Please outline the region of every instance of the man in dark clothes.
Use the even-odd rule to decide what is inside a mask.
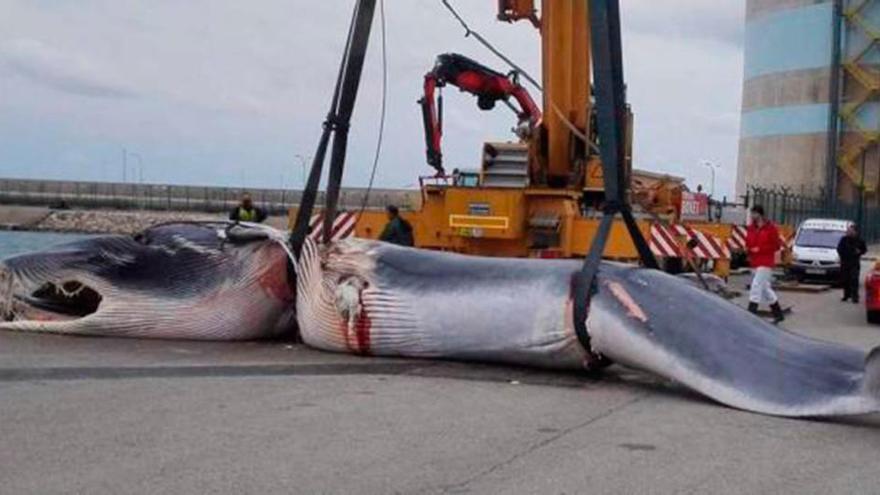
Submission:
[[[240,204],[230,212],[229,219],[236,222],[242,222],[261,223],[265,220],[267,216],[265,211],[255,206],[254,206],[252,198],[249,193],[243,193]]]
[[[859,303],[860,267],[861,258],[867,251],[866,244],[864,240],[860,238],[857,228],[854,224],[850,224],[847,230],[847,234],[840,239],[837,249],[841,265],[841,283],[844,292],[842,301],[850,300],[854,303]]]
[[[412,227],[407,221],[400,217],[398,208],[393,205],[389,205],[386,209],[389,220],[379,238],[382,241],[403,246],[414,246],[413,231]]]

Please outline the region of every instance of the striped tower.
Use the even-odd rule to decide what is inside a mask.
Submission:
[[[880,26],[880,0],[747,0],[743,103],[737,189],[743,195],[747,186],[788,186],[795,192],[814,194],[820,191],[830,191],[843,200],[854,201],[862,182],[861,167],[865,166],[864,185],[869,194],[876,190],[880,176],[880,156],[877,152],[877,141],[880,118],[877,102],[880,83],[878,33],[873,26]]]

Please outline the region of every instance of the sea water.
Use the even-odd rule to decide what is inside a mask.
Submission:
[[[81,234],[13,231],[0,231],[0,259],[12,256],[45,249],[56,245],[75,240],[86,238],[92,236]]]

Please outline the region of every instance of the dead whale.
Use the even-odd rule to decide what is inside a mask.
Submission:
[[[572,326],[572,279],[579,271],[581,262],[473,257],[404,248],[376,242],[352,239],[323,248],[308,242],[297,267],[299,328],[304,342],[319,349],[368,355],[437,358],[583,370],[590,355],[578,342]],[[867,354],[845,346],[814,340],[780,329],[693,284],[658,271],[604,262],[600,268],[587,319],[592,350],[618,363],[676,381],[716,401],[740,409],[781,416],[828,416],[870,413],[880,409],[880,350]]]
[[[0,317],[0,329],[68,334],[203,340],[245,340],[275,336],[295,330],[294,297],[285,268],[289,258],[281,233],[265,226],[213,224],[171,224],[154,227],[134,236],[105,236],[78,241],[35,253],[9,258],[0,263]]]

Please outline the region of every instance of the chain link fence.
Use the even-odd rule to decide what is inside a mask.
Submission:
[[[746,199],[746,204],[750,207],[754,205],[762,205],[768,217],[777,223],[790,225],[796,228],[804,221],[811,218],[845,219],[858,223],[863,237],[867,242],[880,242],[880,207],[874,206],[862,206],[834,200],[830,201],[820,195],[812,196],[792,193],[787,188],[775,187],[770,188],[753,186],[748,188]]]
[[[0,204],[43,206],[63,208],[186,211],[212,213],[228,212],[238,204],[243,193],[250,193],[255,203],[272,215],[285,215],[289,207],[300,203],[302,192],[298,190],[272,189],[254,189],[151,184],[0,179]],[[372,189],[367,202],[368,209],[380,209],[392,203],[403,209],[416,209],[421,196],[418,191],[383,189]],[[366,194],[366,189],[343,189],[339,201],[342,210],[359,210]],[[325,193],[319,192],[318,205],[323,204]]]

